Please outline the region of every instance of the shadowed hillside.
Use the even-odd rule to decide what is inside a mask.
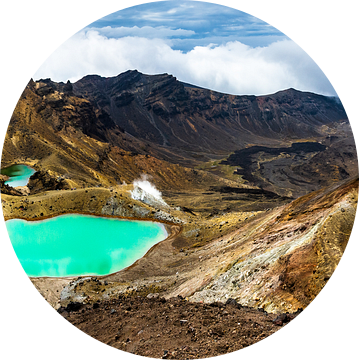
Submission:
[[[167,148],[174,149],[184,157],[183,161],[202,160],[213,154],[224,154],[242,148],[251,143],[277,144],[281,141],[298,139],[318,136],[322,134],[322,126],[342,120],[348,120],[340,102],[335,99],[309,93],[304,93],[291,89],[267,96],[234,96],[189,86],[178,81],[172,76],[167,74],[150,76],[134,71],[128,71],[116,77],[104,78],[97,76],[87,76],[75,83],[73,87],[74,93],[82,96],[93,103],[110,117],[112,121],[136,138]]]

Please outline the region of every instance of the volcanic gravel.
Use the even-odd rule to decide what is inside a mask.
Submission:
[[[180,297],[167,300],[163,298],[147,298],[130,296],[122,297],[117,300],[105,301],[85,305],[78,303],[71,303],[66,307],[58,310],[66,319],[78,328],[99,341],[119,349],[135,354],[154,358],[171,359],[193,359],[210,357],[235,351],[255,343],[274,333],[289,321],[293,319],[297,314],[268,314],[262,311],[241,306],[231,299],[225,304],[221,303],[205,304],[188,302]]]

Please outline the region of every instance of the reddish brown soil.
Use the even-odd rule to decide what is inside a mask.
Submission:
[[[156,358],[173,359],[190,359],[211,357],[235,351],[255,343],[274,333],[295,316],[295,314],[288,315],[284,314],[280,315],[269,314],[250,308],[242,307],[235,303],[229,304],[217,303],[211,304],[191,303],[180,298],[166,299],[151,299],[133,296],[116,300],[100,302],[91,305],[71,304],[66,308],[60,308],[59,312],[69,321],[78,328],[99,341],[119,349],[139,355]]]

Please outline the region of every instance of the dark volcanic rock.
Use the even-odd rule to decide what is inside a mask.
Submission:
[[[71,302],[65,307],[60,307],[58,310],[59,313],[63,313],[65,312],[69,313],[72,312],[76,312],[80,310],[83,306],[83,304],[78,302]]]
[[[125,93],[121,94],[114,99],[115,104],[118,108],[131,104],[131,103],[135,98],[133,94],[127,92],[123,92]]]
[[[222,186],[220,187],[214,187],[210,188],[210,191],[217,191],[221,193],[232,193],[241,194],[258,195],[262,195],[270,199],[279,199],[280,197],[275,193],[261,189],[254,189],[248,188],[250,189],[244,188],[238,188],[227,186]]]
[[[73,87],[70,81],[68,80],[66,84],[64,85],[62,91],[63,89],[63,92],[70,94],[72,94]]]
[[[239,304],[238,304],[236,300],[232,298],[230,298],[226,301],[226,305],[233,306],[238,307],[236,308],[240,308],[243,307]]]
[[[73,84],[73,93],[88,100],[109,117],[111,121],[138,139],[151,142],[158,146],[165,145],[178,150],[190,158],[189,152],[198,152],[211,154],[224,151],[231,152],[250,143],[258,143],[258,136],[269,140],[290,138],[295,139],[317,136],[323,125],[342,120],[348,120],[340,102],[332,98],[291,89],[266,96],[236,96],[224,94],[181,83],[174,77],[168,74],[154,75],[145,75],[135,71],[128,71],[115,77],[105,78],[97,76],[87,76]]]
[[[29,180],[28,187],[30,189],[30,193],[33,194],[43,191],[48,190],[53,190],[70,189],[64,177],[55,177],[51,175],[48,171],[42,170],[36,172],[31,176]]]
[[[244,169],[241,173],[248,176],[246,173],[247,168],[252,164],[251,156],[261,152],[266,153],[272,155],[280,155],[281,153],[290,154],[298,154],[303,153],[318,152],[326,150],[326,146],[316,142],[299,142],[297,143],[293,143],[290,147],[286,147],[272,148],[261,146],[254,146],[239,150],[235,151],[235,153],[229,156],[227,160],[221,163],[226,164],[233,166],[240,166]]]
[[[289,322],[290,319],[287,314],[281,314],[277,316],[273,321],[274,324],[280,326],[282,326],[284,323]]]
[[[253,146],[236,151],[228,157],[229,158],[221,163],[223,164],[240,167],[234,172],[239,175],[243,175],[243,178],[253,183],[264,185],[262,180],[252,172],[258,167],[257,160],[258,156],[262,153],[275,157],[282,154],[295,155],[311,153],[317,153],[325,150],[326,146],[316,142],[299,142],[291,144],[291,147],[283,147],[273,148],[262,146]]]
[[[5,183],[6,180],[2,179],[0,179],[0,192],[3,194],[19,196],[22,196],[23,194],[22,192],[6,184]]]

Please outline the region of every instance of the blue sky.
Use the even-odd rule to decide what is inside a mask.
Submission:
[[[232,41],[238,41],[251,46],[266,46],[275,41],[282,40],[287,37],[275,28],[255,17],[243,12],[227,7],[215,4],[190,1],[166,1],[152,3],[131,7],[111,14],[89,25],[87,29],[97,29],[100,33],[114,38],[118,38],[116,31],[110,32],[108,28],[128,28],[126,34],[136,36],[139,28],[145,27],[160,30],[156,35],[172,39],[173,49],[187,52],[197,46],[206,46],[210,44],[220,45]],[[155,36],[155,32],[146,36]],[[167,34],[164,33],[167,28]]]
[[[33,78],[51,78],[55,81],[76,81],[88,74],[97,74],[103,76],[115,76],[125,71],[134,69],[147,74],[170,73],[182,81],[221,92],[240,95],[247,94],[259,95],[273,93],[290,87],[326,95],[336,95],[335,91],[323,73],[307,54],[290,39],[273,27],[255,17],[235,9],[215,4],[193,1],[164,1],[139,5],[116,12],[94,22],[77,33],[56,50],[37,71]]]

